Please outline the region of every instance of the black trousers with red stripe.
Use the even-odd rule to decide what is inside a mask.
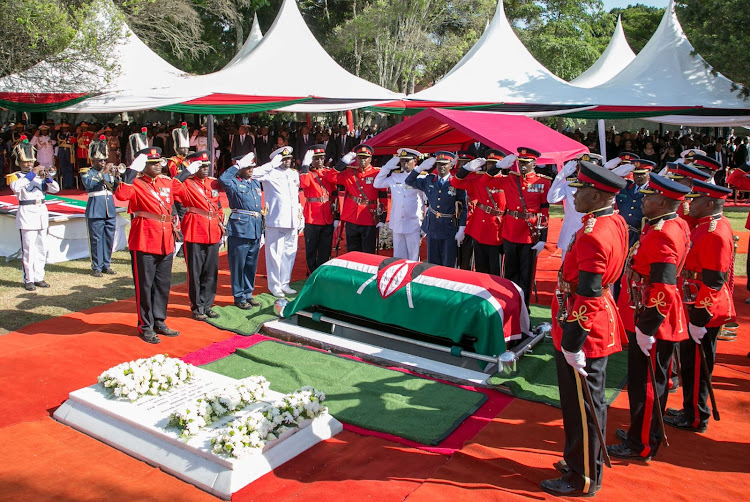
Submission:
[[[698,427],[702,423],[706,423],[711,415],[708,405],[708,392],[707,377],[702,373],[700,355],[698,347],[691,338],[680,343],[680,354],[683,390],[683,408],[688,418],[693,418],[693,427]],[[717,337],[721,327],[709,328],[701,341],[705,354],[709,373],[713,372],[716,351]]]
[[[183,247],[187,268],[187,274],[188,290],[192,313],[205,314],[213,305],[216,294],[218,278],[219,250],[222,243],[208,244],[185,242]]]
[[[605,397],[606,368],[608,357],[598,358],[588,358],[585,369],[588,374],[586,378],[591,394],[595,409],[591,410],[586,400],[580,376],[566,361],[562,352],[555,350],[555,357],[565,437],[563,457],[570,470],[564,477],[576,489],[589,493],[594,492],[601,483],[603,471],[603,455],[595,426],[590,414],[595,412],[603,433],[606,438],[606,429],[607,409]]]
[[[674,348],[675,342],[657,339],[651,350],[651,356],[647,357],[637,344],[635,332],[627,332],[629,341],[628,348],[628,373],[627,382],[631,424],[628,433],[627,446],[636,451],[643,457],[651,457],[657,453],[663,432],[660,425],[656,407],[660,404],[662,415],[665,411],[668,394],[668,386],[669,376],[668,371]],[[647,364],[651,363],[654,370],[657,401],[655,397]]]
[[[171,281],[173,254],[163,255],[154,254],[137,251],[131,251],[131,263],[135,285],[138,320],[138,327],[141,332],[145,329],[152,329],[156,326],[161,326],[165,324]]]

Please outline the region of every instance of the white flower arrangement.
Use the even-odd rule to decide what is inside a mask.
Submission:
[[[325,394],[307,386],[287,395],[273,403],[253,411],[247,416],[232,422],[211,439],[213,453],[239,458],[251,454],[260,453],[265,446],[270,442],[280,438],[284,433],[301,425],[305,420],[312,419],[328,411],[322,403],[325,399]]]
[[[246,382],[240,385],[227,387],[221,391],[210,395],[206,394],[189,405],[171,414],[168,425],[179,429],[183,438],[197,433],[200,429],[209,425],[222,417],[235,411],[240,410],[262,399],[269,390],[269,383],[263,376],[253,376],[243,380]]]
[[[187,382],[194,376],[193,366],[185,363],[178,359],[169,357],[163,354],[159,354],[150,358],[122,363],[103,372],[98,378],[98,382],[115,398],[126,398],[133,402],[145,395],[157,395],[171,390],[175,387]]]

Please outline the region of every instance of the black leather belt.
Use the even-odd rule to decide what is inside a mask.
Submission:
[[[476,207],[484,211],[485,212],[494,216],[502,216],[503,214],[501,211],[492,207],[487,206],[481,203],[476,203]]]
[[[44,199],[38,199],[36,200],[25,200],[19,201],[19,205],[21,206],[32,205],[40,205],[44,203]]]

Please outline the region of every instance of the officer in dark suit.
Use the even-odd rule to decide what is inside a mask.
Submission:
[[[258,161],[262,164],[267,163],[270,159],[270,153],[274,150],[275,140],[270,134],[267,126],[263,126],[259,134],[256,136],[255,141],[256,156]]]
[[[421,228],[427,234],[428,246],[427,262],[454,268],[456,265],[457,250],[464,238],[467,214],[465,190],[456,188],[451,185],[451,180],[453,176],[450,171],[456,156],[450,152],[441,151],[436,152],[435,156],[424,161],[405,178],[405,184],[425,192],[428,204],[428,209]],[[420,173],[429,170],[436,165],[436,173],[428,174],[423,177],[419,177]]]
[[[294,149],[297,165],[300,166],[302,162],[304,156],[307,151],[316,143],[314,135],[310,133],[308,125],[304,125],[300,133],[296,139],[296,145]]]
[[[245,125],[240,125],[238,134],[232,135],[231,150],[230,154],[232,158],[238,157],[242,157],[249,153],[254,151],[254,142],[252,136],[249,135],[249,128]]]
[[[348,133],[348,126],[341,126],[339,129],[339,133],[333,137],[331,141],[333,144],[332,150],[333,154],[332,156],[334,164],[338,162],[341,158],[344,155],[352,150],[354,146],[354,140]]]
[[[85,214],[87,223],[92,271],[93,276],[102,277],[104,273],[109,274],[116,274],[111,268],[111,258],[116,227],[116,211],[113,197],[113,193],[119,183],[119,176],[113,176],[112,167],[106,168],[107,159],[109,154],[106,137],[102,134],[98,140],[91,141],[89,148],[89,157],[92,167],[82,174],[81,178],[83,185],[87,192],[88,198]]]
[[[236,163],[219,176],[219,182],[226,193],[231,211],[226,225],[228,238],[227,245],[232,290],[235,306],[245,310],[261,305],[252,296],[254,288],[258,258],[262,237],[262,190],[260,182],[252,179],[252,170],[256,166],[255,155],[251,152],[244,156],[233,159]]]
[[[485,158],[487,151],[490,148],[479,141],[475,141],[470,143],[466,149],[467,153],[475,158]]]

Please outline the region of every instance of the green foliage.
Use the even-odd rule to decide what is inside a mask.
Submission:
[[[664,9],[637,4],[623,9],[618,8],[612,9],[611,14],[615,17],[620,14],[622,17],[623,28],[629,45],[636,54],[644,47],[656,30],[664,14]]]

